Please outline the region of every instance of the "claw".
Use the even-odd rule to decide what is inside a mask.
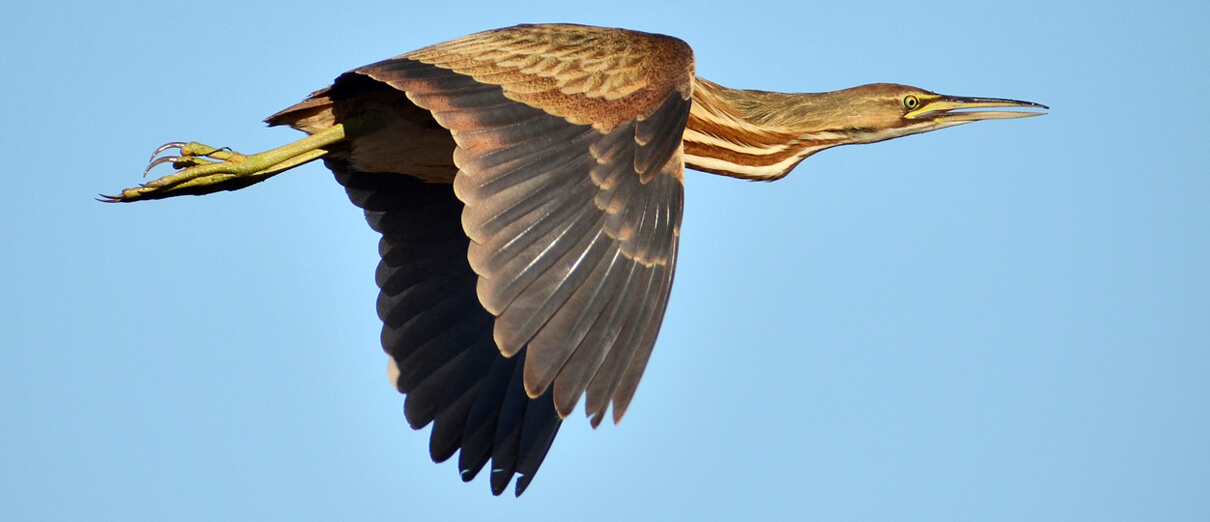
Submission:
[[[337,124],[330,128],[288,145],[250,156],[237,153],[226,147],[217,148],[196,142],[170,142],[156,148],[144,172],[144,177],[159,164],[171,163],[175,172],[124,190],[116,195],[100,194],[97,200],[110,203],[160,199],[182,195],[200,195],[226,190],[238,190],[265,180],[282,172],[325,156],[329,151],[323,147],[346,139],[343,125]],[[180,150],[178,154],[159,156],[172,149]]]
[[[146,168],[142,176],[145,178],[151,169],[160,164],[169,163],[174,163],[182,158],[178,156],[168,156],[156,159],[154,155],[152,155],[153,161]],[[166,145],[158,149],[156,153],[157,155],[164,150],[171,148]]]
[[[155,160],[158,155],[163,152],[167,150],[172,148],[181,149],[187,145],[186,143],[182,142],[171,142],[163,145],[156,149],[153,153],[149,161]]]

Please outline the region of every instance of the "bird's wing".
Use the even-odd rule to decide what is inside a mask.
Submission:
[[[681,139],[690,106],[694,61],[687,45],[673,38],[621,30],[570,26],[520,26],[456,39],[351,71],[397,88],[451,133],[456,143],[454,192],[464,204],[462,228],[471,241],[467,258],[478,277],[477,294],[482,307],[495,316],[492,334],[500,352],[511,357],[527,347],[523,383],[528,397],[538,397],[553,386],[555,408],[562,417],[568,415],[582,394],[587,392],[587,411],[596,426],[612,401],[615,423],[627,408],[655,342],[672,283],[683,201],[683,163]]]
[[[462,479],[469,482],[491,459],[490,487],[496,496],[502,493],[516,472],[521,474],[516,485],[517,496],[525,490],[543,461],[562,421],[553,407],[552,392],[530,400],[521,384],[525,350],[510,358],[502,356],[491,337],[493,316],[483,309],[476,296],[477,276],[466,261],[467,241],[459,221],[463,207],[448,184],[427,183],[409,175],[359,172],[347,160],[329,159],[325,161],[356,205],[364,209],[371,228],[382,233],[379,249],[381,256],[375,278],[381,289],[377,310],[383,322],[382,345],[391,356],[393,384],[407,395],[404,411],[409,424],[416,430],[433,423],[429,452],[435,462],[443,462],[460,449],[458,464]]]

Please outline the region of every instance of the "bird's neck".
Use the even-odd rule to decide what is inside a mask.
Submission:
[[[835,120],[819,119],[819,125],[810,121],[810,115],[820,113],[828,94],[790,94],[730,89],[697,77],[694,87],[692,107],[684,135],[684,155],[687,168],[743,179],[771,181],[782,178],[801,161],[812,154],[826,148],[856,142],[851,134],[841,129],[830,129],[822,122]]]

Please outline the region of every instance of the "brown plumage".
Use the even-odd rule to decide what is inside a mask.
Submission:
[[[734,177],[768,180],[784,177],[801,159],[830,146],[871,142],[982,119],[1024,116],[1022,112],[953,112],[965,108],[1041,106],[1009,100],[945,97],[907,86],[880,84],[824,94],[787,94],[729,89],[695,77],[691,48],[675,38],[624,30],[567,25],[538,25],[488,31],[432,46],[345,73],[327,88],[267,119],[271,125],[288,125],[313,135],[297,144],[249,157],[197,144],[168,144],[183,153],[152,163],[171,162],[181,171],[108,199],[126,201],[239,189],[321,156],[381,237],[378,307],[394,385],[407,396],[404,414],[415,429],[434,423],[429,452],[439,462],[460,451],[459,468],[468,481],[491,459],[492,491],[499,495],[518,472],[517,495],[525,489],[546,455],[561,422],[584,395],[593,427],[599,424],[612,403],[615,423],[629,406],[655,343],[672,284],[681,222],[684,166]]]

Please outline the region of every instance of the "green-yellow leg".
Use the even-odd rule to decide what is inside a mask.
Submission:
[[[174,148],[180,150],[180,155],[154,159],[148,169],[162,163],[171,162],[176,172],[136,187],[126,189],[116,196],[102,196],[104,202],[128,202],[149,199],[158,199],[188,194],[199,195],[225,190],[236,190],[264,180],[284,171],[319,158],[328,153],[327,146],[345,139],[345,129],[340,123],[328,129],[287,145],[258,154],[248,156],[224,149],[219,149],[198,143],[171,143],[160,148],[155,154]]]

